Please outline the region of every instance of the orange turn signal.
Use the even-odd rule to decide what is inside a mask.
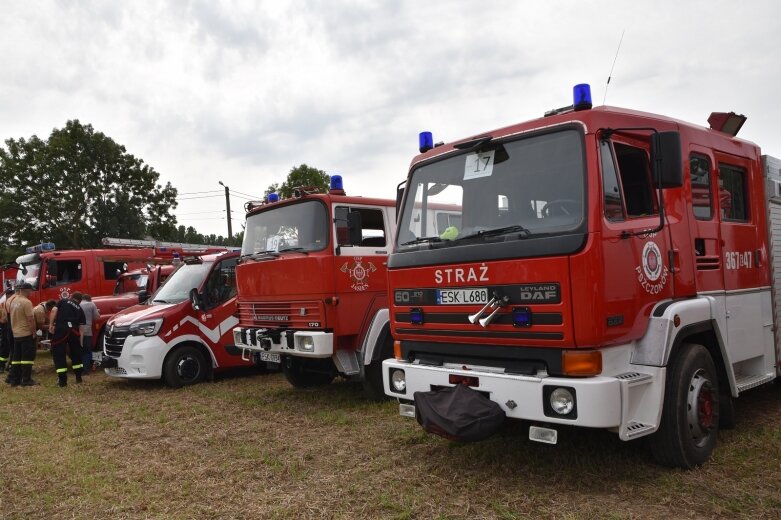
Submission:
[[[393,344],[393,348],[394,358],[398,360],[401,360],[402,358],[401,341],[397,340],[395,340]]]
[[[592,376],[599,375],[602,371],[602,358],[601,351],[595,350],[580,351],[568,350],[562,351],[562,371],[565,375],[574,376]]]

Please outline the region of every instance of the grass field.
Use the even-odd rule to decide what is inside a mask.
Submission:
[[[623,444],[614,434],[600,431],[565,430],[557,447],[530,442],[524,425],[514,424],[487,442],[458,445],[424,433],[414,420],[399,417],[396,403],[371,404],[363,400],[360,386],[340,381],[323,388],[305,391],[292,389],[281,374],[255,375],[237,374],[183,390],[171,390],[156,382],[131,383],[92,373],[83,384],[57,389],[49,356],[39,355],[34,375],[43,384],[27,389],[0,385],[0,435],[4,441],[0,453],[0,518],[395,518],[399,519],[524,518],[781,518],[781,386],[767,386],[748,393],[737,402],[737,429],[722,432],[713,460],[702,468],[687,472],[656,467],[643,440]]]

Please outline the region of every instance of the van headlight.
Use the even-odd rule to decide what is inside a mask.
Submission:
[[[296,338],[298,350],[305,352],[314,352],[314,338],[311,336],[300,336]]]
[[[162,317],[161,319],[150,320],[132,324],[129,328],[130,334],[136,336],[153,336],[157,335],[161,328],[163,321]]]

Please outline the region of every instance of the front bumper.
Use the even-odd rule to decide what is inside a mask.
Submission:
[[[334,355],[333,334],[321,331],[271,331],[264,329],[236,327],[233,331],[235,345],[239,348],[255,352],[268,352],[311,358],[330,358]]]
[[[162,366],[166,355],[171,348],[158,336],[127,336],[118,359],[108,356],[104,348],[105,373],[110,376],[129,379],[160,379],[162,375]],[[109,366],[114,364],[112,360],[116,360],[116,366]]]
[[[467,370],[423,365],[392,359],[383,361],[383,384],[386,395],[403,400],[413,401],[415,392],[427,392],[439,387],[454,386],[450,382],[450,375],[477,378],[480,382],[473,389],[484,393],[487,397],[501,406],[508,418],[615,430],[623,440],[653,433],[659,427],[666,369],[657,367],[635,367],[643,371],[629,370],[613,376],[601,376],[577,378],[545,376],[541,377],[502,373],[493,371],[482,371],[478,368]],[[557,416],[546,403],[552,390],[560,387],[574,390],[577,413],[575,417],[564,418]],[[404,393],[392,391],[390,384],[390,373],[397,368],[405,372],[406,388]],[[411,415],[410,405],[404,404],[402,415]]]

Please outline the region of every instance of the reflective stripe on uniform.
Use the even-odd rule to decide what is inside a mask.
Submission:
[[[25,365],[33,365],[34,363],[34,361],[19,361],[18,364]]]
[[[11,365],[18,365],[22,363],[21,361],[11,361]]]
[[[4,357],[0,357],[0,362],[3,362],[8,360],[8,358]]]
[[[83,364],[79,364],[77,365],[72,365],[72,369],[74,370],[78,369],[83,368]]]
[[[65,373],[67,372],[67,368],[58,368],[60,369],[56,369],[56,373]]]

